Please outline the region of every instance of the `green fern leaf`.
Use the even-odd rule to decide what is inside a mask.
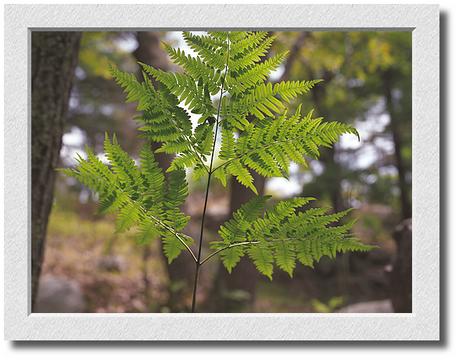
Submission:
[[[314,199],[310,198],[295,198],[278,202],[274,207],[264,211],[268,197],[256,197],[236,211],[232,219],[223,224],[219,232],[222,241],[212,242],[212,248],[218,251],[226,268],[231,271],[246,253],[252,260],[259,271],[271,279],[273,271],[275,265],[292,276],[297,259],[303,264],[311,267],[324,256],[335,257],[337,252],[354,251],[368,251],[374,247],[361,243],[349,234],[353,221],[336,227],[332,225],[348,214],[350,210],[329,214],[326,209],[316,208],[302,209]],[[231,254],[226,254],[227,250]]]
[[[229,76],[227,80],[228,85],[230,94],[234,96],[240,95],[247,90],[252,88],[259,84],[263,83],[268,77],[270,73],[277,69],[280,65],[286,58],[287,52],[284,53],[275,55],[275,56],[264,61],[254,65],[249,69],[242,73],[237,76],[233,77]]]
[[[247,47],[245,51],[236,53],[230,51],[230,56],[228,64],[229,69],[234,72],[237,72],[241,70],[252,66],[261,61],[271,46],[274,39],[273,35],[272,37],[267,37],[257,44],[253,43],[248,49]]]
[[[294,250],[291,245],[286,241],[279,241],[274,244],[275,259],[277,266],[281,269],[288,273],[290,277],[292,277],[294,268],[295,268],[296,258]]]
[[[140,222],[140,223],[138,227],[138,231],[136,235],[136,240],[138,244],[143,245],[149,244],[154,240],[158,238],[161,234],[157,227],[150,219],[146,218]]]
[[[171,264],[185,249],[185,247],[181,241],[177,239],[177,237],[172,234],[168,234],[162,238],[163,248],[164,254],[165,254],[169,264]],[[193,239],[187,236],[182,234],[181,237],[184,242],[188,245],[190,245],[193,243]]]
[[[130,203],[125,205],[120,211],[116,221],[116,233],[120,233],[130,229],[134,225],[135,225],[140,218],[140,213],[138,207],[134,204]]]
[[[239,160],[235,159],[235,160],[228,164],[226,167],[229,173],[230,174],[236,177],[237,181],[246,187],[250,188],[256,195],[258,193],[256,188],[253,183],[253,178],[249,171],[243,166]]]
[[[254,263],[258,271],[262,274],[266,276],[272,281],[273,268],[273,264],[274,260],[273,258],[272,251],[266,243],[261,243],[248,249],[248,254]]]
[[[210,66],[219,70],[224,70],[226,63],[226,59],[225,54],[227,50],[227,39],[213,37],[211,36],[202,36],[194,35],[189,32],[183,32],[184,39],[188,46],[192,49]]]
[[[110,66],[110,71],[113,77],[118,84],[123,88],[127,96],[126,101],[131,102],[138,102],[137,110],[143,110],[148,108],[154,96],[154,90],[146,83],[142,83],[138,82],[134,74],[126,73],[119,70],[113,66]]]

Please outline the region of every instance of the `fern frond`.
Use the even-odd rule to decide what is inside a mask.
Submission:
[[[172,234],[168,234],[162,238],[164,255],[165,254],[169,264],[171,264],[186,248],[185,244],[188,246],[192,245],[194,241],[192,238],[186,235],[182,234],[181,238],[181,242],[177,237]]]
[[[253,183],[253,177],[247,169],[242,164],[238,159],[234,159],[234,160],[227,164],[225,168],[229,174],[235,176],[238,182],[245,186],[246,187],[250,188],[255,194],[257,194],[257,190]]]
[[[314,198],[296,198],[279,202],[273,208],[263,211],[268,197],[256,197],[236,211],[233,218],[221,226],[219,233],[222,240],[214,242],[211,245],[221,257],[224,264],[228,271],[232,270],[244,255],[248,255],[260,272],[272,280],[274,265],[292,276],[297,260],[303,264],[311,267],[324,256],[335,257],[337,252],[356,251],[368,251],[374,247],[363,244],[349,234],[353,221],[337,227],[331,224],[343,218],[350,210],[328,215],[326,209],[316,208],[301,211],[301,209]]]
[[[148,108],[151,104],[152,99],[154,95],[151,88],[149,87],[147,83],[141,83],[137,80],[135,75],[130,73],[126,73],[119,70],[111,64],[109,69],[112,76],[115,79],[116,83],[122,87],[127,96],[126,101],[131,102],[138,102],[137,110],[143,110]]]
[[[265,37],[262,41],[258,43],[252,42],[250,46],[245,49],[244,51],[236,53],[230,51],[230,55],[228,65],[228,67],[233,73],[250,67],[254,65],[258,62],[264,57],[274,41],[275,37],[271,36],[269,37]],[[236,48],[239,47],[235,43]]]
[[[161,232],[158,229],[154,222],[153,222],[147,217],[142,219],[139,223],[138,227],[138,231],[136,235],[136,242],[141,245],[149,244],[154,239],[156,239],[161,236]]]
[[[199,124],[195,130],[196,148],[198,149],[199,153],[205,156],[209,156],[212,150],[214,137],[214,131],[213,127],[206,123],[202,124]]]
[[[234,107],[239,112],[252,114],[259,119],[263,119],[266,117],[272,117],[276,114],[282,113],[286,108],[285,102],[286,104],[296,97],[309,91],[313,86],[322,80],[312,80],[310,81],[290,81],[273,84],[271,83],[262,84],[258,86],[239,101],[235,102]]]
[[[259,84],[263,83],[274,70],[276,70],[285,59],[288,52],[283,52],[285,53],[278,54],[262,62],[258,63],[254,65],[249,69],[242,73],[234,77],[230,76],[227,77],[228,91],[233,96],[237,96],[243,93],[247,90],[252,88]]]
[[[145,137],[154,142],[158,142],[163,143],[157,151],[161,152],[181,154],[180,158],[184,157],[186,161],[177,161],[174,166],[177,168],[192,167],[198,164],[204,165],[205,157],[209,151],[201,146],[202,141],[206,140],[201,137],[195,138],[192,132],[192,126],[189,115],[186,110],[179,106],[179,99],[165,88],[160,86],[157,90],[154,88],[146,74],[154,75],[155,69],[146,65],[143,66],[147,72],[144,73],[144,82],[140,83],[136,80],[134,75],[124,73],[112,67],[112,72],[116,78],[119,84],[123,86],[128,93],[128,101],[139,101],[139,109],[143,110],[143,114],[137,117],[136,120],[143,125],[138,129],[143,132]],[[193,110],[202,110],[203,116],[207,118],[216,112],[210,100],[210,95],[206,92],[208,88],[197,85],[196,89],[200,89],[203,98],[192,103],[198,104]],[[206,151],[200,152],[203,148]]]
[[[254,263],[258,271],[262,274],[266,276],[272,281],[273,265],[274,259],[272,253],[272,251],[269,246],[265,243],[260,243],[253,246],[249,247],[247,251],[248,256]]]
[[[141,63],[141,65],[146,73],[152,76],[161,83],[173,94],[190,109],[193,113],[200,114],[205,118],[215,115],[216,111],[212,103],[208,84],[203,82],[202,77],[198,81],[188,74],[166,72]]]
[[[213,36],[202,36],[194,35],[189,32],[182,32],[184,39],[188,46],[192,49],[210,66],[219,70],[224,70],[226,63],[226,58],[227,40]]]
[[[164,202],[165,214],[168,223],[176,229],[181,230],[185,227],[190,217],[184,215],[181,211],[180,208],[183,204],[188,194],[188,185],[186,179],[186,174],[184,170],[178,170],[170,173],[168,177],[168,186]]]
[[[250,32],[244,33],[237,35],[239,39],[234,36],[237,34],[232,33],[231,39],[232,41],[230,51],[230,58],[234,58],[246,52],[248,49],[256,47],[268,36],[268,32],[260,31],[255,32]]]
[[[162,170],[156,160],[149,144],[145,144],[140,153],[140,168],[141,174],[144,184],[143,204],[146,209],[153,211],[158,215],[162,215],[165,190],[165,178]]]
[[[185,52],[179,49],[174,49],[169,45],[165,44],[166,51],[167,51],[172,61],[176,64],[181,66],[185,71],[188,74],[195,80],[201,79],[208,87],[210,94],[213,95],[217,94],[220,88],[220,82],[221,72],[212,67],[208,66],[199,56],[194,57],[190,55],[186,55]]]
[[[323,122],[321,118],[312,118],[312,111],[305,116],[301,117],[301,105],[293,116],[287,117],[285,113],[281,116],[273,119],[265,119],[249,124],[236,140],[232,130],[222,129],[222,144],[219,156],[221,160],[225,160],[221,166],[225,174],[236,174],[247,175],[240,168],[251,169],[264,177],[281,176],[287,177],[291,160],[303,166],[307,166],[305,156],[315,160],[320,156],[319,147],[328,147],[338,140],[339,136],[346,133],[358,135],[357,131],[350,125],[337,122]],[[232,166],[231,162],[237,162],[237,166]],[[249,178],[246,183],[250,184]]]
[[[107,135],[104,143],[105,155],[110,162],[110,166],[103,163],[91,150],[87,148],[87,160],[78,155],[78,165],[73,169],[62,169],[66,175],[74,177],[92,190],[99,194],[101,210],[105,212],[117,212],[116,225],[116,232],[122,232],[137,227],[137,242],[144,244],[160,236],[172,255],[168,258],[170,262],[181,253],[193,240],[180,232],[186,225],[189,219],[180,209],[183,204],[188,193],[188,187],[185,177],[185,170],[172,171],[166,180],[149,146],[145,144],[140,153],[140,167],[122,150],[114,137],[111,142]]]
[[[139,220],[141,215],[140,210],[136,203],[131,202],[125,205],[119,212],[118,216],[116,220],[116,233],[120,233],[130,229],[132,226],[136,225]]]
[[[228,160],[236,157],[236,151],[235,147],[236,143],[235,137],[233,131],[229,129],[223,128],[221,132],[221,146],[219,154],[219,158],[223,160]]]
[[[164,205],[165,212],[164,221],[167,224],[177,231],[183,230],[187,224],[190,218],[182,212],[180,208],[183,204],[188,194],[188,185],[186,181],[186,174],[184,170],[177,170],[170,173],[168,177],[168,186],[165,198]],[[180,255],[181,251],[185,250],[184,244],[177,239],[177,237],[172,234],[168,234],[162,238],[164,252],[170,264],[176,257]],[[191,238],[186,237],[182,237],[185,242],[189,245],[193,242]]]
[[[125,191],[129,193],[132,198],[136,200],[140,197],[140,193],[144,191],[144,188],[141,173],[132,158],[125,152],[121,148],[118,144],[115,135],[112,140],[114,141],[110,142],[107,132],[105,135],[104,148],[106,156],[110,163],[114,172],[117,176],[118,180]]]
[[[223,241],[218,243],[221,246],[225,246],[244,241],[246,232],[250,227],[253,221],[254,221],[261,215],[267,200],[270,197],[259,196],[245,204],[233,214],[233,218],[228,221],[220,227],[219,234]],[[222,260],[226,268],[230,273],[234,267],[239,261],[244,254],[244,251],[242,247],[234,247],[226,250],[221,254]]]

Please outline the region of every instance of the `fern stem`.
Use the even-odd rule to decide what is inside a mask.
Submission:
[[[196,297],[198,281],[199,273],[199,269],[201,265],[200,260],[202,250],[203,236],[205,222],[205,218],[207,207],[208,196],[210,187],[211,175],[211,171],[209,171],[208,176],[205,197],[204,206],[201,221],[199,244],[198,253],[196,263],[196,267],[194,281],[193,292],[192,303],[192,307],[191,312],[194,313],[196,306]],[[212,167],[212,162],[214,151],[212,151],[210,170]],[[214,149],[215,147],[215,139],[214,141]]]
[[[189,137],[187,136],[185,136],[189,144],[191,151],[193,151],[196,156],[202,165],[206,170],[209,174],[210,171],[206,164],[204,162],[201,156],[197,151],[193,144],[193,143]]]
[[[200,266],[202,265],[200,261],[201,257],[206,213],[211,180],[212,174],[212,170],[219,125],[221,111],[221,107],[225,84],[226,76],[228,71],[229,53],[229,37],[227,34],[227,56],[224,73],[222,79],[221,83],[219,99],[216,119],[215,126],[215,132],[213,142],[208,175],[205,196],[203,211],[201,221],[201,225],[200,232],[198,253],[197,257],[195,274],[194,281],[191,312],[194,313],[196,309],[196,296],[198,283],[199,273]]]
[[[233,247],[247,245],[254,245],[259,243],[259,241],[245,241],[247,242],[234,243],[222,248],[217,250],[210,254],[204,259],[200,262],[200,265],[202,265],[216,255],[221,252]]]

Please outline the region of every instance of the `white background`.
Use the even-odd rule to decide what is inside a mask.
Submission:
[[[459,266],[457,261],[453,260],[453,254],[459,254],[459,246],[455,238],[459,239],[453,231],[453,207],[459,200],[457,187],[453,188],[453,184],[459,184],[459,174],[452,164],[457,163],[453,146],[453,136],[459,129],[458,122],[452,119],[459,118],[457,111],[452,111],[453,83],[459,84],[458,70],[451,59],[458,59],[459,18],[458,1],[423,1],[423,3],[439,3],[442,14],[442,49],[441,53],[442,79],[442,127],[441,134],[442,164],[442,260],[444,265],[442,269],[442,340],[441,344],[371,343],[313,343],[309,344],[291,343],[260,343],[256,344],[246,343],[205,343],[182,344],[176,343],[29,343],[12,343],[3,341],[3,284],[1,280],[0,307],[2,311],[0,319],[0,352],[4,359],[65,359],[65,360],[102,357],[115,360],[130,357],[143,358],[176,356],[185,359],[224,359],[243,356],[270,359],[281,357],[310,358],[315,357],[349,359],[386,359],[395,355],[415,357],[419,359],[447,359],[458,358],[459,354],[458,295],[457,278]],[[3,190],[0,194],[0,230],[3,235]],[[3,121],[0,121],[0,157],[3,163]],[[187,3],[237,3],[242,1],[201,1],[187,1]],[[3,245],[0,260],[0,280],[3,279]],[[263,4],[281,2],[263,0],[249,2]],[[0,89],[1,104],[3,114],[3,85]],[[3,184],[3,165],[0,170],[0,184]],[[185,1],[174,1],[168,0],[161,3],[182,3]],[[23,2],[17,1],[13,3],[40,3],[31,0]],[[3,51],[4,40],[2,35],[0,42],[0,47]],[[418,1],[400,1],[405,4],[418,3]],[[341,3],[366,3],[354,0]],[[287,3],[308,3],[305,1],[291,1]],[[378,3],[394,3],[394,1],[378,1]],[[59,2],[47,0],[46,4]],[[3,7],[0,16],[3,23]],[[3,81],[3,68],[0,75]],[[80,3],[91,3],[86,0]]]

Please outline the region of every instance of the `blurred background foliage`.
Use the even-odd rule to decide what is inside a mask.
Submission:
[[[311,161],[309,169],[292,165],[290,179],[273,178],[261,183],[265,192],[280,198],[302,195],[318,197],[321,203],[337,211],[350,207],[356,208],[350,216],[358,218],[354,231],[364,242],[379,245],[378,249],[366,254],[350,254],[338,257],[337,262],[323,258],[314,269],[297,267],[294,279],[277,272],[272,282],[260,277],[245,264],[241,264],[241,272],[229,280],[215,261],[204,271],[198,300],[204,310],[225,312],[323,312],[346,311],[355,303],[371,304],[367,309],[374,311],[395,311],[390,299],[395,295],[390,274],[399,255],[393,235],[397,225],[411,217],[411,32],[275,32],[276,40],[269,55],[289,49],[289,56],[280,69],[273,74],[271,80],[324,79],[323,83],[298,100],[306,111],[314,107],[316,113],[328,120],[335,120],[352,124],[360,131],[361,140],[346,135],[333,148],[324,150],[320,159]],[[51,214],[49,220],[39,298],[43,310],[53,291],[60,290],[58,311],[115,312],[152,312],[187,311],[190,297],[188,258],[180,259],[169,268],[160,250],[159,241],[144,247],[136,245],[131,234],[115,235],[113,218],[96,214],[97,197],[72,179],[57,175]],[[138,72],[137,60],[168,70],[179,71],[169,60],[161,45],[161,41],[187,49],[178,32],[83,32],[60,152],[60,167],[73,166],[76,153],[84,153],[85,144],[95,148],[96,153],[102,153],[103,132],[115,133],[124,149],[135,158],[142,141],[136,136],[135,105],[125,103],[122,91],[109,76],[108,67],[111,62],[126,71]],[[229,216],[231,206],[242,196],[236,188],[224,189],[216,181],[212,184],[206,235],[207,243],[215,238],[219,224]],[[192,236],[199,228],[199,218],[203,201],[203,184],[193,183],[190,177],[191,194],[184,209],[193,219],[187,230]],[[65,302],[72,303],[72,295],[80,308],[66,307]]]

